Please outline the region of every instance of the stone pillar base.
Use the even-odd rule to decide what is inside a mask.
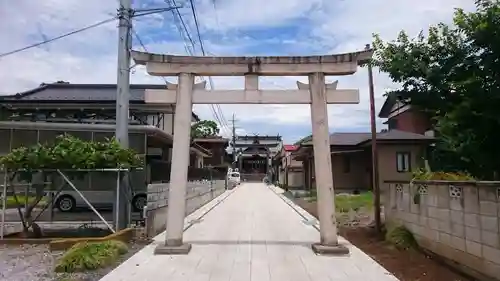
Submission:
[[[192,247],[192,245],[188,243],[184,243],[178,246],[171,246],[164,244],[159,245],[155,248],[154,253],[154,255],[188,255]]]
[[[313,243],[311,247],[313,251],[317,254],[322,255],[336,255],[334,256],[348,255],[350,251],[349,250],[346,246],[340,244],[331,246],[329,245],[323,245],[319,243]]]

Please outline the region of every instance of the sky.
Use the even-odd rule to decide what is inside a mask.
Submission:
[[[210,55],[238,56],[273,55],[311,55],[332,54],[359,51],[372,40],[372,34],[379,34],[385,40],[394,40],[400,30],[406,30],[410,36],[416,36],[418,32],[440,22],[451,23],[454,8],[474,9],[473,0],[305,0],[194,0],[199,22],[200,33],[206,52]],[[70,36],[42,46],[0,58],[0,95],[12,94],[34,88],[43,83],[48,83],[62,80],[74,83],[116,83],[117,55],[118,45],[117,22],[112,22],[81,33]],[[0,54],[38,42],[113,17],[118,7],[118,0],[0,0]],[[285,143],[292,143],[311,133],[310,105],[220,105],[224,118],[230,120],[234,113],[238,134],[282,135]],[[338,89],[360,89],[360,103],[355,105],[328,105],[330,132],[368,132],[370,128],[368,78],[366,69],[359,67],[357,73],[351,76],[327,77],[328,82],[339,80]],[[186,42],[180,34],[170,11],[138,18],[133,21],[134,29],[149,52],[168,54],[186,55],[185,46]],[[295,89],[297,79],[306,82],[304,77],[260,77],[260,88],[277,89]],[[376,110],[377,114],[384,101],[383,95],[387,90],[397,88],[387,75],[374,70]],[[185,6],[179,10],[195,43],[194,53],[201,56],[194,20],[188,1],[176,0],[177,5]],[[161,77],[149,76],[143,66],[135,66],[131,73],[131,83],[142,83],[163,84]],[[215,89],[242,89],[244,84],[243,78],[233,77],[213,77]],[[133,8],[145,9],[169,6],[161,0],[133,0]],[[215,119],[209,105],[194,105],[194,111],[203,119]],[[135,37],[132,49],[145,51]],[[383,120],[377,119],[377,130],[384,129]],[[231,131],[223,127],[222,135],[229,136]]]

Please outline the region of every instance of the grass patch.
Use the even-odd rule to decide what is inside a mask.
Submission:
[[[28,204],[32,203],[35,201],[36,197],[32,196],[27,197],[23,195],[18,195],[17,197],[21,207],[25,206],[26,199],[28,200]],[[15,208],[18,206],[14,196],[7,196],[6,199],[6,208]],[[45,198],[42,198],[40,202],[36,205],[40,207],[41,207],[46,205],[47,203]],[[3,205],[3,200],[0,200],[0,207],[4,206]]]
[[[388,227],[385,237],[386,240],[397,248],[401,250],[417,249],[418,245],[412,233],[405,227],[401,225],[393,226]]]
[[[335,207],[337,212],[349,212],[350,209],[357,211],[361,209],[367,210],[371,210],[373,207],[373,196],[372,192],[365,192],[357,195],[351,194],[345,194],[335,196]]]
[[[335,205],[336,211],[342,213],[346,213],[350,210],[358,211],[362,209],[366,211],[369,211],[373,209],[373,192],[364,192],[359,194],[335,194]],[[304,199],[309,202],[317,202],[317,195],[316,190],[310,190],[305,196],[304,194]]]
[[[107,240],[109,241],[97,242],[82,242],[74,245],[63,255],[57,263],[55,269],[56,272],[67,272],[65,273],[87,271],[105,267],[117,261],[120,256],[128,252],[128,248],[126,244],[120,241],[114,240]]]

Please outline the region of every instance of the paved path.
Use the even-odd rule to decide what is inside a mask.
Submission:
[[[180,281],[295,281],[331,281],[335,280],[392,281],[398,280],[368,256],[342,238],[351,251],[350,256],[338,257],[319,256],[314,254],[310,247],[311,243],[319,241],[319,233],[312,225],[316,221],[311,217],[303,217],[283,199],[271,189],[260,183],[246,183],[237,188],[223,201],[204,216],[199,223],[194,224],[185,232],[184,239],[193,245],[191,252],[183,256],[156,256],[152,255],[155,244],[148,246],[106,276],[100,281],[155,281],[159,280]],[[164,238],[164,233],[155,238],[159,244]]]

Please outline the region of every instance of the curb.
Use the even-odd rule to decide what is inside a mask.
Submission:
[[[191,219],[190,216],[186,217],[187,222],[185,222],[184,231],[183,229],[184,232],[188,230],[191,226],[197,223],[210,212],[216,207],[227,199],[236,189],[237,188],[234,188],[230,190],[221,194],[217,197],[212,200],[205,205],[204,206],[208,205],[216,200],[218,200],[217,202],[213,203],[213,206],[210,206],[207,210],[202,213],[196,218]],[[194,212],[193,215],[195,214]]]
[[[227,199],[237,188],[233,188],[235,189],[228,190],[215,198],[192,213],[185,218],[183,232],[187,231],[193,225],[200,222],[200,220],[210,212],[216,207]],[[156,242],[165,240],[166,230],[165,230],[155,236],[152,240]]]
[[[291,200],[284,195],[282,194],[286,191],[276,186],[272,185],[273,186],[268,187],[282,200],[298,214],[305,220],[311,222],[311,226],[314,227],[319,233],[320,229],[319,220],[317,219],[306,211],[301,207]]]

